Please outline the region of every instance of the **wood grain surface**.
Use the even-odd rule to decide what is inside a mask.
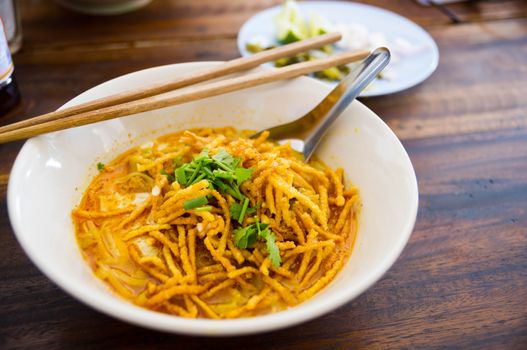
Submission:
[[[464,22],[456,25],[435,8],[421,6],[411,0],[365,1],[399,13],[426,27],[438,44],[441,56],[438,70],[423,84],[395,95],[366,99],[362,101],[382,117],[401,139],[411,158],[419,180],[420,202],[417,224],[409,243],[396,263],[377,284],[349,304],[320,318],[296,327],[261,335],[220,339],[178,336],[138,328],[108,317],[85,306],[63,292],[37,270],[21,249],[14,236],[7,216],[6,195],[9,172],[22,142],[0,145],[0,349],[65,349],[84,348],[147,349],[151,348],[204,349],[527,349],[527,1],[474,1],[448,6]],[[24,47],[14,58],[22,102],[12,113],[0,119],[1,125],[53,110],[83,91],[108,79],[143,68],[176,62],[231,59],[237,57],[235,38],[240,25],[254,13],[280,2],[276,0],[156,0],[143,9],[126,15],[111,17],[92,17],[71,13],[46,0],[21,0],[23,15]]]

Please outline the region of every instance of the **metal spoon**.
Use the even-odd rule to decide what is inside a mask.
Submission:
[[[321,139],[329,127],[343,111],[360,93],[383,69],[388,63],[390,59],[390,51],[386,48],[382,47],[376,49],[357,66],[315,107],[309,112],[295,121],[267,129],[266,130],[270,132],[269,139],[277,141],[280,143],[291,142],[292,147],[303,154],[306,161],[310,158]],[[258,137],[265,129],[251,136],[251,138]]]

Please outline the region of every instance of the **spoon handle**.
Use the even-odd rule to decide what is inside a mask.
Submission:
[[[321,139],[329,127],[343,111],[360,93],[382,70],[389,63],[390,57],[390,53],[387,48],[381,47],[374,50],[366,59],[361,62],[311,111],[303,117],[304,121],[301,139],[305,140],[303,154],[307,162]]]

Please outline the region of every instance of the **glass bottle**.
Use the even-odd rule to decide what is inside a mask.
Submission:
[[[16,53],[20,49],[22,42],[22,34],[20,18],[19,6],[15,0],[0,0],[0,17],[2,19],[4,26],[4,31],[7,38],[9,49],[12,54]]]
[[[0,116],[5,114],[15,106],[20,101],[20,96],[14,76],[14,65],[12,60],[2,19],[0,17]]]

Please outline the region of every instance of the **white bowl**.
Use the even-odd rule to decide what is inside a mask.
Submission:
[[[213,336],[240,335],[279,329],[306,321],[326,313],[350,301],[371,286],[392,266],[410,237],[416,218],[418,203],[418,192],[415,174],[408,156],[398,139],[383,121],[360,102],[355,101],[348,107],[325,137],[318,150],[317,154],[331,166],[343,166],[349,179],[360,188],[363,205],[357,241],[349,261],[331,284],[307,302],[279,313],[251,318],[228,320],[188,319],[150,311],[136,306],[113,294],[92,272],[81,256],[75,240],[70,214],[71,210],[79,201],[84,190],[95,173],[95,163],[109,161],[125,150],[162,134],[186,128],[210,126],[235,126],[239,128],[260,129],[292,120],[308,111],[329,91],[329,87],[313,79],[302,77],[290,81],[271,84],[125,118],[95,124],[33,138],[26,142],[14,163],[8,189],[8,211],[15,233],[24,250],[41,271],[64,290],[86,304],[113,317],[145,327],[169,332]],[[65,107],[125,90],[218,64],[209,62],[170,65],[148,69],[114,79],[85,92],[67,103]]]

